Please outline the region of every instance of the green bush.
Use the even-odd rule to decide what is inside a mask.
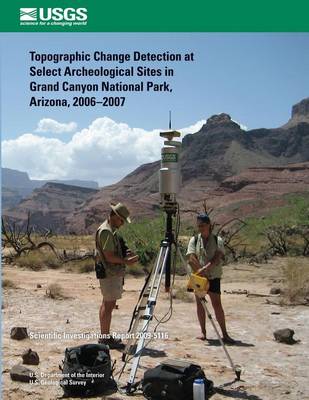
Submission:
[[[133,223],[134,224],[126,224],[120,233],[125,239],[129,247],[133,252],[139,256],[139,263],[143,266],[147,266],[153,262],[159,250],[161,241],[164,237],[165,225],[164,215],[156,218],[150,219],[143,219]]]
[[[242,243],[246,243],[246,250],[254,252],[265,250],[269,244],[265,234],[266,230],[272,227],[278,227],[283,224],[290,227],[303,225],[309,222],[309,194],[290,194],[282,197],[287,201],[287,205],[273,209],[263,216],[255,217],[250,217],[245,219],[246,225],[239,233],[238,237]]]
[[[132,251],[139,256],[139,262],[142,266],[146,267],[153,264],[158,253],[159,253],[161,241],[164,239],[165,233],[165,215],[163,212],[159,217],[150,219],[148,218],[141,219],[131,224],[127,224],[121,229],[120,234],[124,237],[127,244]],[[179,233],[185,235],[185,241],[187,241],[188,230],[191,236],[192,227],[188,227],[184,221],[181,225],[182,231]],[[177,266],[177,271],[183,271],[183,268]],[[183,245],[180,245],[183,255],[184,253]]]

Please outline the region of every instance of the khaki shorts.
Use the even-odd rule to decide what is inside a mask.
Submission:
[[[100,284],[101,292],[105,301],[114,301],[121,298],[122,297],[123,287],[123,276],[115,276],[111,277],[108,277],[104,279],[100,279]]]

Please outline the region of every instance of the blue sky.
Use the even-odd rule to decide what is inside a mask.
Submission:
[[[36,153],[43,145],[58,146],[57,151],[61,153],[64,144],[70,144],[70,152],[62,155],[76,161],[79,133],[88,128],[88,136],[93,137],[90,127],[95,120],[100,120],[104,126],[109,128],[112,120],[114,129],[121,129],[120,123],[126,124],[131,133],[134,127],[153,134],[157,128],[167,128],[168,110],[173,110],[173,124],[175,128],[190,127],[216,113],[227,112],[236,120],[250,129],[264,127],[278,127],[289,119],[292,105],[309,95],[309,34],[208,33],[170,34],[148,33],[114,34],[110,33],[16,34],[1,34],[1,95],[2,139],[6,145],[2,150],[4,166],[20,169],[27,169],[32,177],[50,179],[53,175],[53,161],[49,159],[36,160]],[[63,53],[76,50],[90,52],[97,50],[108,52],[131,52],[135,50],[145,52],[195,52],[194,63],[174,63],[175,75],[171,80],[173,93],[159,93],[127,94],[126,106],[122,108],[75,108],[65,109],[29,108],[28,70],[30,65],[30,59],[28,54],[29,50]],[[35,132],[39,121],[47,118],[63,123],[75,122],[76,128],[61,135],[46,131]],[[121,177],[139,162],[147,162],[159,157],[159,147],[145,149],[150,155],[125,165],[112,174],[114,179]],[[80,175],[72,168],[62,172],[63,165],[56,173],[60,173],[61,177],[73,178]],[[90,173],[97,167],[93,165],[81,174],[85,178],[98,179],[98,174]],[[80,164],[89,164],[79,148]],[[101,126],[97,133],[99,140],[104,133]],[[14,146],[22,152],[22,156],[12,151]],[[114,155],[114,143],[112,148],[103,148]],[[43,163],[50,164],[50,169],[42,168]],[[99,179],[105,184],[109,179]],[[72,151],[72,140],[76,145]]]

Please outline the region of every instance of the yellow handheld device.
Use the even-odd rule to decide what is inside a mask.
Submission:
[[[209,282],[207,278],[193,273],[190,276],[187,286],[187,290],[190,291],[194,291],[196,294],[201,295],[205,294],[208,292],[209,288]]]

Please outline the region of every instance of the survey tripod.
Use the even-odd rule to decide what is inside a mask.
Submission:
[[[125,389],[127,394],[133,393],[136,389],[135,379],[141,356],[144,349],[150,323],[154,316],[154,311],[157,301],[163,276],[165,275],[165,288],[166,292],[170,292],[171,282],[171,275],[172,261],[173,246],[176,252],[178,248],[173,229],[173,217],[179,218],[178,204],[170,204],[165,208],[166,216],[165,236],[160,245],[160,249],[153,267],[146,280],[133,313],[128,332],[129,339],[124,350],[122,359],[124,362],[124,368],[128,361],[132,359],[132,363],[129,378]],[[179,232],[176,232],[176,238]]]

